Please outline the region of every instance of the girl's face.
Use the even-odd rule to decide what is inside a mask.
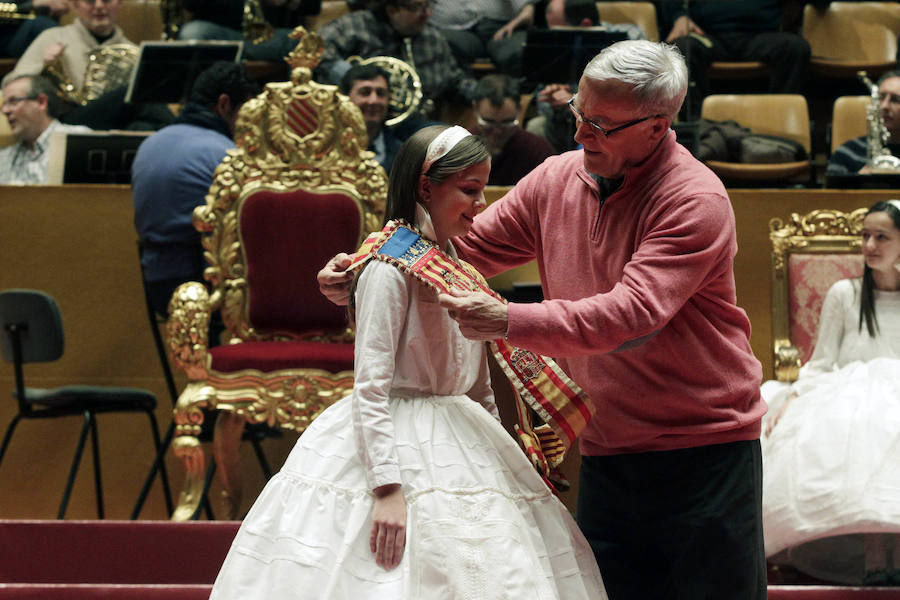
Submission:
[[[449,175],[444,181],[437,183],[423,177],[420,181],[420,197],[429,213],[435,230],[437,241],[442,248],[450,238],[465,235],[471,228],[476,214],[486,206],[483,191],[490,175],[490,159]]]
[[[870,213],[864,218],[862,236],[862,251],[866,264],[874,271],[886,271],[892,269],[900,259],[900,233],[891,217],[884,211]]]

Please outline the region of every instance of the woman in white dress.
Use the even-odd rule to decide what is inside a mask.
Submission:
[[[563,504],[554,496],[501,424],[491,389],[484,344],[464,339],[457,325],[439,305],[434,292],[391,264],[371,259],[355,283],[355,383],[353,393],[325,410],[299,439],[282,469],[266,486],[244,520],[215,583],[211,599],[443,600],[473,598],[481,600],[516,598],[567,600],[607,598],[591,549]],[[399,151],[390,179],[387,219],[404,219],[451,256],[455,256],[450,238],[467,232],[477,212],[485,206],[483,191],[490,171],[490,158],[482,142],[460,127],[435,126],[418,131]]]
[[[763,442],[763,512],[766,553],[774,563],[789,564],[816,577],[848,583],[900,585],[900,269],[900,200],[875,203],[865,217],[861,241],[865,266],[863,278],[837,281],[829,291],[822,307],[815,350],[794,385],[769,394],[770,410]]]

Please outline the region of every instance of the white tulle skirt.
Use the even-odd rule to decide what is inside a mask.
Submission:
[[[215,583],[211,599],[270,600],[278,599],[379,600],[519,599],[592,600],[607,598],[591,549],[563,504],[549,491],[511,437],[482,407],[463,395],[391,400],[390,408],[408,512],[406,549],[399,567],[389,571],[377,566],[369,546],[373,497],[367,485],[351,423],[350,397],[343,399],[325,411],[300,438],[281,471],[270,480],[244,520]]]
[[[816,577],[849,583],[859,583],[864,573],[863,534],[874,533],[900,534],[900,359],[879,358],[868,362],[854,362],[836,371],[816,376],[814,387],[794,399],[770,436],[763,439],[763,512],[766,553],[774,562],[790,564]],[[762,391],[770,403],[769,418],[776,413],[789,388],[766,383]]]

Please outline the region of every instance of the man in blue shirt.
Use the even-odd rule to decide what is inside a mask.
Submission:
[[[175,288],[185,281],[203,281],[204,262],[199,234],[192,225],[193,208],[204,203],[215,170],[230,148],[234,148],[233,135],[238,112],[243,103],[257,93],[258,87],[239,64],[222,61],[214,64],[198,76],[192,88],[188,103],[175,123],[164,128],[147,138],[139,148],[132,166],[132,180],[135,228],[143,245],[142,266],[153,308],[160,314],[167,314],[168,302]]]

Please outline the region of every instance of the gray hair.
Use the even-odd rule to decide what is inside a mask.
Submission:
[[[642,40],[626,40],[608,46],[590,61],[583,73],[584,77],[595,82],[616,81],[630,86],[635,100],[643,113],[648,115],[661,114],[674,119],[680,109],[687,91],[688,75],[686,63],[679,50],[673,45]]]

